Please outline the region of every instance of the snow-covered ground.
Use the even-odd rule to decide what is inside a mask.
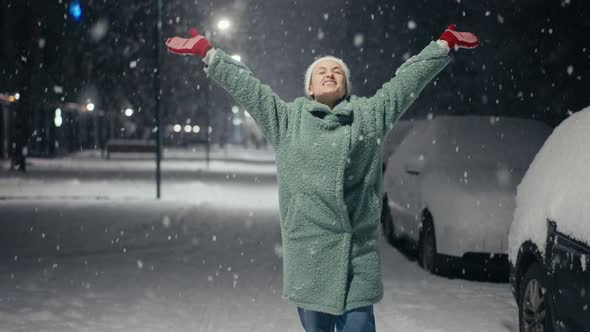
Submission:
[[[208,170],[197,160],[183,166],[181,160],[168,165],[177,172],[164,173],[163,200],[157,201],[152,177],[135,173],[143,161],[134,161],[127,171],[99,172],[100,167],[120,170],[123,161],[87,163],[82,160],[71,164],[81,172],[69,177],[54,164],[32,164],[30,176],[15,176],[4,173],[0,178],[0,257],[0,331],[302,331],[295,308],[281,300],[281,239],[278,218],[278,202],[273,164],[230,162],[211,163]],[[427,274],[414,263],[382,240],[384,299],[374,308],[379,331],[517,331],[517,312],[509,285],[445,279]]]
[[[96,158],[91,154],[81,154],[70,158],[54,159],[28,158],[28,172],[24,175],[15,171],[0,171],[0,199],[46,199],[59,199],[63,200],[82,199],[110,199],[125,200],[156,198],[156,161],[143,159],[121,159],[107,160]],[[233,154],[236,158],[223,159],[222,152],[217,151],[219,159],[206,162],[201,155],[176,153],[174,158],[163,160],[161,165],[162,173],[161,197],[165,201],[192,203],[196,204],[207,203],[240,207],[253,207],[271,209],[278,205],[278,194],[276,188],[276,168],[273,155],[267,152]],[[256,188],[256,195],[251,194],[252,186]],[[8,169],[6,161],[3,168]]]

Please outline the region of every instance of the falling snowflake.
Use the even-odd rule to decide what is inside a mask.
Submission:
[[[353,42],[355,47],[361,47],[364,43],[364,35],[361,33],[356,33],[354,37],[354,41]]]
[[[280,243],[276,243],[273,248],[273,251],[276,256],[280,258],[282,258],[283,254],[283,249],[281,244]]]
[[[318,40],[323,40],[325,36],[325,34],[321,28],[319,29],[318,30],[317,36]]]
[[[412,30],[416,29],[417,25],[415,21],[413,20],[409,20],[407,26],[408,24],[408,29],[411,30]]]
[[[91,27],[89,32],[92,39],[96,42],[97,42],[103,39],[106,35],[108,31],[108,24],[107,20],[103,19],[101,19]]]
[[[171,220],[169,216],[164,216],[162,220],[162,226],[163,224],[164,228],[168,228],[170,226],[171,222]]]

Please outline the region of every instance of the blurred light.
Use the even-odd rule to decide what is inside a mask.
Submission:
[[[222,30],[222,31],[226,30],[231,26],[231,22],[227,19],[224,18],[219,20],[217,25],[218,29]]]
[[[232,113],[236,114],[237,113],[239,112],[239,107],[237,106],[232,106]]]
[[[210,125],[208,128],[209,135],[210,134],[211,134],[213,129]]]
[[[10,101],[8,102],[15,102],[16,100],[17,99],[13,96],[9,96],[8,100]]]
[[[200,131],[200,127],[198,125],[194,125],[192,129],[194,133],[199,133]]]
[[[190,133],[192,130],[192,126],[188,125],[185,125],[184,129],[186,133]]]
[[[86,105],[86,109],[91,112],[94,110],[95,106],[93,103],[89,103]]]
[[[240,119],[233,119],[232,122],[234,126],[239,126],[242,122],[242,120]]]
[[[60,108],[57,108],[55,111],[54,123],[56,127],[61,127],[63,120],[61,116],[61,112],[62,112]]]
[[[100,18],[89,30],[89,34],[94,42],[98,42],[102,40],[107,34],[109,29],[109,21],[105,18]]]
[[[17,100],[21,99],[20,98],[20,94],[19,93],[15,93],[14,98]]]
[[[181,127],[179,124],[175,124],[173,128],[174,132],[178,132],[177,133],[181,131],[182,128]]]
[[[72,17],[73,17],[75,21],[79,21],[82,15],[82,9],[80,4],[78,0],[73,0],[75,1],[70,2],[69,8],[69,12]]]
[[[231,58],[239,62],[241,62],[241,56],[237,54],[235,54],[231,56]]]
[[[128,107],[125,111],[125,115],[128,117],[131,117],[133,115],[134,111],[133,109],[129,108]]]

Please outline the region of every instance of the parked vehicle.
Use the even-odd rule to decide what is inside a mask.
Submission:
[[[554,131],[535,158],[518,188],[515,213],[509,236],[510,279],[514,296],[518,305],[520,331],[590,331],[590,210],[587,203],[590,196],[590,145],[590,107],[570,116]]]
[[[384,202],[382,216],[382,224],[385,236],[394,244],[404,241],[417,249],[420,264],[427,270],[434,273],[445,273],[447,269],[456,266],[483,268],[490,272],[500,270],[506,281],[508,277],[507,236],[513,214],[516,186],[520,181],[531,161],[551,131],[550,127],[538,121],[523,119],[491,116],[440,116],[434,118],[415,121],[409,130],[404,123],[406,135],[400,135],[400,142],[384,141],[396,145],[387,161],[383,182]],[[397,127],[391,131],[394,136]]]

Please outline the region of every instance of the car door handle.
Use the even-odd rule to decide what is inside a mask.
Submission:
[[[418,171],[410,170],[406,170],[406,173],[412,175],[418,175],[421,173]]]

